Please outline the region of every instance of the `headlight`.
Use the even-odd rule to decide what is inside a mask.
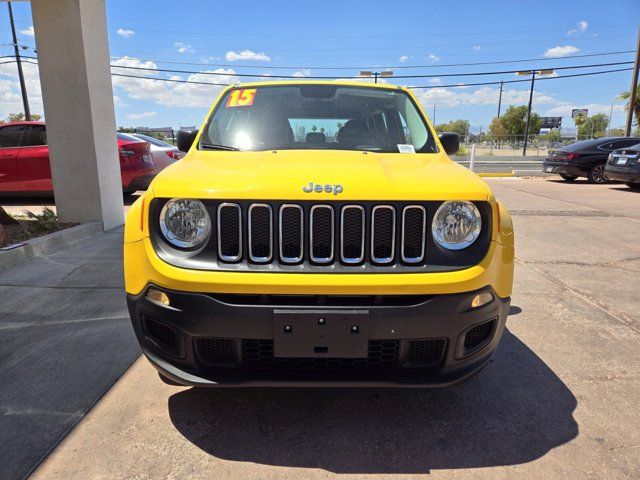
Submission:
[[[162,233],[167,241],[173,245],[182,248],[192,248],[200,245],[207,240],[211,229],[211,221],[208,213],[204,205],[199,200],[176,199],[172,199],[165,204],[161,211],[159,222]]]
[[[473,244],[480,234],[482,223],[480,213],[476,206],[472,203],[467,201],[449,201],[442,204],[436,212],[432,224],[432,231],[435,241],[444,248],[450,250],[461,250]]]

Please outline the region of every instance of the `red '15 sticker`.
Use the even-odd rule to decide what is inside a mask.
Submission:
[[[226,105],[227,108],[235,107],[248,106],[252,105],[255,99],[256,89],[238,89],[231,92],[227,100]]]

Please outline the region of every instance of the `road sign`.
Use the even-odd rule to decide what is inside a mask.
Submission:
[[[572,118],[573,120],[576,116],[581,115],[587,117],[588,115],[588,109],[572,109],[571,119]]]

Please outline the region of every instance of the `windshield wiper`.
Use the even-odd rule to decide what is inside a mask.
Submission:
[[[239,151],[240,149],[236,147],[223,145],[219,144],[204,143],[200,143],[200,147],[204,149],[218,150],[235,151]]]

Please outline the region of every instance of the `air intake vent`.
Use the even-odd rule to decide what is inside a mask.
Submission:
[[[407,206],[403,208],[402,217],[401,252],[402,261],[410,264],[420,263],[424,260],[425,252],[425,241],[426,211],[424,207],[420,206]]]
[[[392,262],[394,258],[395,246],[395,209],[390,206],[377,206],[372,209],[371,232],[371,258],[374,263],[384,264]]]
[[[163,323],[142,315],[143,329],[146,337],[167,353],[176,356],[180,355],[180,347],[178,334],[173,328]]]
[[[285,204],[280,207],[279,224],[280,246],[280,257],[282,262],[287,263],[298,263],[302,260],[304,239],[303,230],[303,210],[300,205]]]
[[[438,365],[443,357],[446,343],[445,339],[424,339],[422,340],[414,340],[409,342],[409,351],[408,358],[410,366],[425,367]]]
[[[390,340],[370,340],[368,346],[368,354],[366,358],[343,358],[327,357],[313,358],[291,357],[273,357],[273,340],[243,340],[243,365],[247,368],[275,369],[310,370],[320,369],[325,370],[345,370],[375,368],[380,369],[397,367],[398,341]]]
[[[310,211],[310,238],[311,260],[316,263],[324,264],[332,262],[334,257],[335,233],[335,229],[334,212],[333,207],[326,205],[314,205]]]
[[[495,326],[496,320],[494,319],[471,328],[465,335],[464,346],[465,350],[471,350],[476,348],[483,344],[488,343],[488,342],[492,336]]]
[[[250,260],[257,263],[266,263],[271,261],[273,256],[272,250],[273,248],[273,226],[272,209],[270,205],[266,204],[253,204],[249,207],[248,214],[248,234],[249,252]]]
[[[351,264],[361,263],[364,259],[365,220],[365,212],[363,207],[355,205],[349,205],[342,208],[341,215],[341,258],[344,263]]]
[[[227,262],[236,262],[240,260],[242,255],[242,213],[239,205],[232,203],[221,203],[218,208],[217,220],[218,236],[218,255],[221,260]]]
[[[223,366],[233,364],[233,347],[234,343],[232,339],[216,338],[200,338],[196,340],[196,349],[199,360],[205,364]]]

